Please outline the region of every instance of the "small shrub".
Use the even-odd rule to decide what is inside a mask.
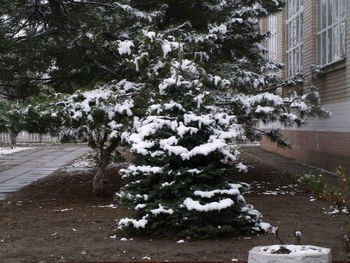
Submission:
[[[323,178],[324,174],[319,174],[318,176],[310,174],[296,174],[291,176],[292,181],[296,183],[297,183],[303,187],[304,191],[315,196],[320,199],[324,197],[325,189],[325,184]]]
[[[350,205],[350,176],[346,175],[344,168],[340,167],[336,170],[336,174],[338,182],[338,186],[334,187],[327,187],[324,182],[324,175],[322,174],[317,175],[307,174],[296,174],[290,176],[292,180],[302,186],[306,192],[313,195],[317,198],[329,201],[340,211],[349,207]]]
[[[345,169],[341,167],[339,167],[336,171],[336,173],[338,181],[338,187],[334,187],[330,190],[328,192],[328,197],[331,202],[336,206],[339,211],[345,209],[350,206],[350,176],[346,176]]]

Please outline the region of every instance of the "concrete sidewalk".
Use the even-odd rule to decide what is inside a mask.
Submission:
[[[6,194],[16,191],[38,180],[51,174],[85,153],[90,149],[85,145],[70,145],[61,145],[37,146],[33,149],[20,152],[9,155],[4,155],[0,156],[0,200],[6,199]]]
[[[264,164],[273,168],[283,173],[294,174],[303,173],[307,173],[317,175],[321,173],[325,175],[324,180],[325,184],[329,186],[337,186],[338,182],[336,176],[328,171],[323,169],[308,165],[299,161],[289,158],[283,156],[278,154],[266,151],[262,149],[258,146],[252,147],[242,147],[241,150],[242,154],[245,158],[249,158]]]

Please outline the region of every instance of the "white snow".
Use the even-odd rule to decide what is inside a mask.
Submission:
[[[106,205],[98,206],[96,207],[103,208],[109,208],[116,209],[117,207],[117,205],[115,204],[109,204],[111,205]]]
[[[146,32],[145,30],[144,35],[147,36],[151,41],[152,42],[153,42],[155,37],[156,37],[156,33],[152,31],[148,31]]]
[[[261,228],[264,232],[268,232],[271,228],[272,230],[272,226],[268,223],[263,222],[259,223],[260,230]]]
[[[120,229],[123,229],[123,227],[128,226],[130,224],[132,224],[134,228],[138,229],[141,228],[145,228],[145,227],[148,222],[149,221],[145,218],[148,216],[144,216],[143,218],[139,220],[127,218],[124,218],[120,219],[118,224]]]
[[[273,112],[275,109],[271,107],[265,107],[258,105],[257,109],[254,111],[257,113],[265,113],[265,114]]]
[[[174,212],[174,210],[172,209],[166,209],[163,205],[159,204],[159,207],[156,209],[154,209],[150,210],[151,213],[157,216],[157,215],[162,213],[167,214],[173,214]]]
[[[237,189],[229,189],[225,190],[221,190],[203,191],[196,191],[195,190],[194,195],[199,196],[203,198],[212,198],[214,195],[219,194],[233,195],[234,196],[240,195],[240,191]]]
[[[134,45],[133,42],[129,40],[124,40],[126,41],[118,41],[118,51],[120,55],[128,54],[129,56],[131,53],[131,47],[135,46]]]
[[[183,203],[188,210],[195,210],[201,212],[205,212],[217,210],[218,211],[225,209],[232,206],[234,203],[234,201],[233,200],[229,198],[221,200],[218,202],[213,202],[203,205],[198,202],[200,201],[194,201],[194,200],[190,198],[186,198],[184,202]]]
[[[176,181],[171,181],[173,182],[166,182],[161,184],[161,188],[173,185],[175,182]]]
[[[138,204],[135,206],[135,210],[137,210],[142,209],[146,207],[146,204]]]
[[[93,160],[89,158],[85,157],[83,157],[81,158],[76,160],[72,163],[66,166],[65,167],[64,169],[69,172],[72,172],[81,171],[93,169],[95,166],[95,164]]]
[[[331,210],[327,212],[327,211],[323,213],[325,214],[332,215],[341,214],[341,213],[345,214],[349,214],[349,209],[347,208],[342,208],[341,210],[336,207],[331,206],[330,209]]]
[[[31,147],[15,147],[11,148],[5,147],[0,147],[0,155],[7,155],[19,152],[28,150],[33,149],[35,148]]]
[[[188,134],[192,135],[198,132],[198,128],[192,127],[187,127],[182,123],[184,122],[180,122],[178,127],[177,128],[177,134],[182,138],[185,134],[190,133]]]
[[[327,249],[323,248],[316,247],[307,245],[303,246],[297,245],[282,245],[290,251],[289,255],[293,255],[312,254],[326,253],[328,252]],[[273,245],[271,246],[263,247],[259,250],[262,252],[264,252],[270,254],[277,251],[281,248],[281,245]]]
[[[176,42],[165,40],[164,39],[162,46],[163,53],[163,57],[166,58],[168,54],[174,50],[176,50],[180,48],[181,50],[182,48],[182,44],[178,43],[180,42]]]
[[[247,166],[241,163],[237,163],[239,164],[236,164],[236,168],[241,172],[247,172],[248,169]]]
[[[158,173],[162,173],[163,169],[161,167],[151,166],[137,166],[131,165],[126,169],[122,169],[119,171],[123,174],[123,178],[127,177],[130,174],[137,175],[135,174],[142,173],[151,173],[155,174]]]
[[[65,208],[63,209],[55,209],[52,211],[63,212],[70,211],[74,209],[72,208]]]
[[[228,30],[226,25],[224,24],[222,24],[218,26],[211,26],[210,31],[209,29],[209,33],[217,33],[226,34]]]
[[[202,171],[198,169],[194,168],[195,169],[190,169],[186,171],[190,173],[193,174],[198,174],[202,173]]]

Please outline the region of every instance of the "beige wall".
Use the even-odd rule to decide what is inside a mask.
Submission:
[[[347,32],[346,45],[346,59],[323,68],[323,73],[312,81],[318,87],[322,103],[326,109],[330,110],[333,114],[331,118],[326,120],[322,119],[311,119],[306,127],[299,129],[293,129],[283,130],[282,133],[287,140],[292,143],[293,147],[291,150],[277,148],[276,145],[266,140],[262,140],[261,147],[267,150],[271,151],[333,171],[337,166],[341,165],[345,167],[350,171],[350,1],[347,1],[347,17],[346,28]],[[312,80],[311,69],[311,65],[317,64],[317,28],[318,20],[317,7],[318,0],[304,0],[304,50],[303,58],[304,74],[309,76]],[[286,65],[285,69],[279,74],[287,78],[286,44],[287,34],[286,29],[287,7],[283,12],[279,14],[278,33],[278,60]]]
[[[344,60],[342,61],[323,68],[325,72],[312,81],[319,87],[321,98],[323,104],[331,104],[350,101],[350,60]],[[304,75],[311,77],[311,66],[317,64],[317,41],[316,43],[317,27],[317,4],[318,0],[309,0],[304,2],[304,36],[303,55],[304,61],[303,65],[304,69]],[[286,26],[287,12],[285,7],[284,10],[277,14],[278,25],[277,32],[277,54],[278,62],[283,63],[286,67],[278,74],[282,77],[287,77],[287,58],[286,54],[287,38]],[[350,15],[347,16],[347,47],[350,47]],[[264,19],[261,24],[262,26],[262,30],[266,30],[266,20]],[[347,6],[347,14],[350,14],[350,2]],[[350,48],[347,48],[347,57],[350,57]]]

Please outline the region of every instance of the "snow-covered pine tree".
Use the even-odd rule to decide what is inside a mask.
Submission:
[[[36,97],[26,106],[20,109],[26,124],[22,128],[37,132],[46,127],[47,131],[62,138],[68,138],[71,140],[87,142],[93,153],[96,164],[97,171],[93,179],[93,192],[97,195],[102,195],[106,194],[106,167],[113,161],[121,160],[122,157],[117,147],[122,145],[122,138],[129,129],[133,119],[133,109],[135,105],[134,96],[139,93],[143,85],[124,80],[96,85],[94,89],[85,91],[84,90],[78,91],[72,95],[53,93],[46,100],[39,102]],[[50,94],[50,89],[45,90]]]
[[[243,135],[243,130],[236,122],[236,117],[228,114],[220,108],[214,106],[213,98],[203,88],[208,80],[213,81],[195,62],[185,59],[172,59],[168,78],[164,79],[160,85],[159,104],[152,104],[149,108],[149,116],[142,120],[136,127],[136,132],[130,135],[129,140],[136,158],[135,164],[122,171],[127,184],[118,195],[122,204],[133,209],[135,214],[133,218],[124,218],[118,223],[122,228],[127,227],[149,235],[170,236],[190,236],[203,238],[213,236],[258,232],[266,225],[261,222],[261,214],[251,206],[246,204],[241,192],[245,185],[229,183],[227,167],[237,161],[238,151],[231,151],[226,141],[234,140]],[[235,165],[238,170],[246,170],[243,164],[239,163]]]
[[[103,18],[108,20],[104,26],[111,30],[116,30],[113,38],[107,40],[103,38],[103,43],[96,44],[100,47],[94,50],[98,60],[105,59],[112,61],[115,66],[111,71],[120,77],[113,81],[104,82],[109,78],[90,80],[88,85],[81,83],[81,89],[76,91],[72,94],[56,93],[55,85],[40,85],[40,93],[35,93],[20,109],[20,117],[25,121],[21,129],[33,132],[49,132],[62,138],[67,138],[71,140],[86,141],[94,153],[97,169],[93,182],[93,192],[99,195],[104,194],[106,189],[105,175],[105,169],[110,162],[121,158],[117,147],[122,145],[122,136],[129,128],[135,112],[142,115],[143,109],[138,104],[145,105],[149,96],[141,91],[144,84],[134,82],[140,79],[135,66],[142,57],[136,57],[134,63],[131,55],[134,44],[129,40],[147,24],[155,20],[159,16],[158,12],[145,13],[123,4],[123,1],[109,1],[91,2],[71,1],[67,2],[49,1],[53,5],[60,5],[63,11],[70,6],[89,6],[89,9],[96,7],[100,9],[85,26],[79,29],[90,31],[89,37],[95,40],[106,32],[102,28],[93,26],[97,14],[99,18],[97,23],[102,23],[101,13],[108,12]],[[108,67],[97,62],[101,68],[108,71]],[[109,23],[118,24],[117,28],[109,27]],[[90,67],[83,63],[76,61],[82,67]],[[45,7],[49,7],[47,1],[42,1]],[[70,52],[63,51],[65,56],[70,56]],[[99,49],[109,50],[107,55]],[[85,45],[87,42],[79,37]],[[68,69],[76,72],[80,71],[75,69]],[[124,22],[129,27],[124,27]],[[40,0],[38,5],[43,4]]]
[[[121,141],[124,133],[128,130],[133,114],[132,110],[134,106],[133,94],[139,91],[141,85],[123,80],[117,83],[112,83],[101,85],[90,91],[80,92],[76,94],[68,96],[57,102],[54,112],[50,112],[50,115],[56,115],[61,125],[60,132],[61,136],[68,136],[73,138],[87,141],[89,146],[93,151],[96,162],[97,171],[93,179],[93,192],[98,195],[105,195],[106,186],[105,182],[106,178],[105,170],[111,161],[121,157],[117,147],[121,145]]]
[[[133,215],[119,221],[120,228],[149,235],[166,236],[188,236],[202,238],[225,235],[258,233],[268,228],[268,224],[262,222],[261,214],[250,205],[246,204],[241,192],[245,187],[244,183],[230,183],[227,172],[228,167],[245,170],[245,166],[238,161],[239,152],[228,146],[228,142],[235,142],[246,137],[254,138],[265,134],[282,145],[286,145],[276,130],[263,131],[256,128],[260,121],[265,123],[279,121],[287,126],[294,125],[304,125],[306,117],[324,113],[319,106],[318,94],[313,88],[300,86],[298,92],[292,91],[283,97],[274,90],[265,91],[264,87],[277,84],[278,78],[270,72],[277,69],[281,66],[270,62],[264,57],[264,50],[260,43],[268,35],[260,32],[258,19],[280,9],[282,1],[272,0],[248,0],[226,1],[221,0],[193,1],[162,1],[129,1],[133,8],[151,11],[162,10],[165,14],[161,24],[147,25],[142,35],[129,40],[134,44],[130,62],[134,64],[139,75],[148,77],[140,77],[147,88],[154,92],[153,102],[148,109],[148,116],[135,122],[135,131],[128,138],[135,156],[134,164],[121,172],[127,184],[117,195],[121,204],[129,208]]]

